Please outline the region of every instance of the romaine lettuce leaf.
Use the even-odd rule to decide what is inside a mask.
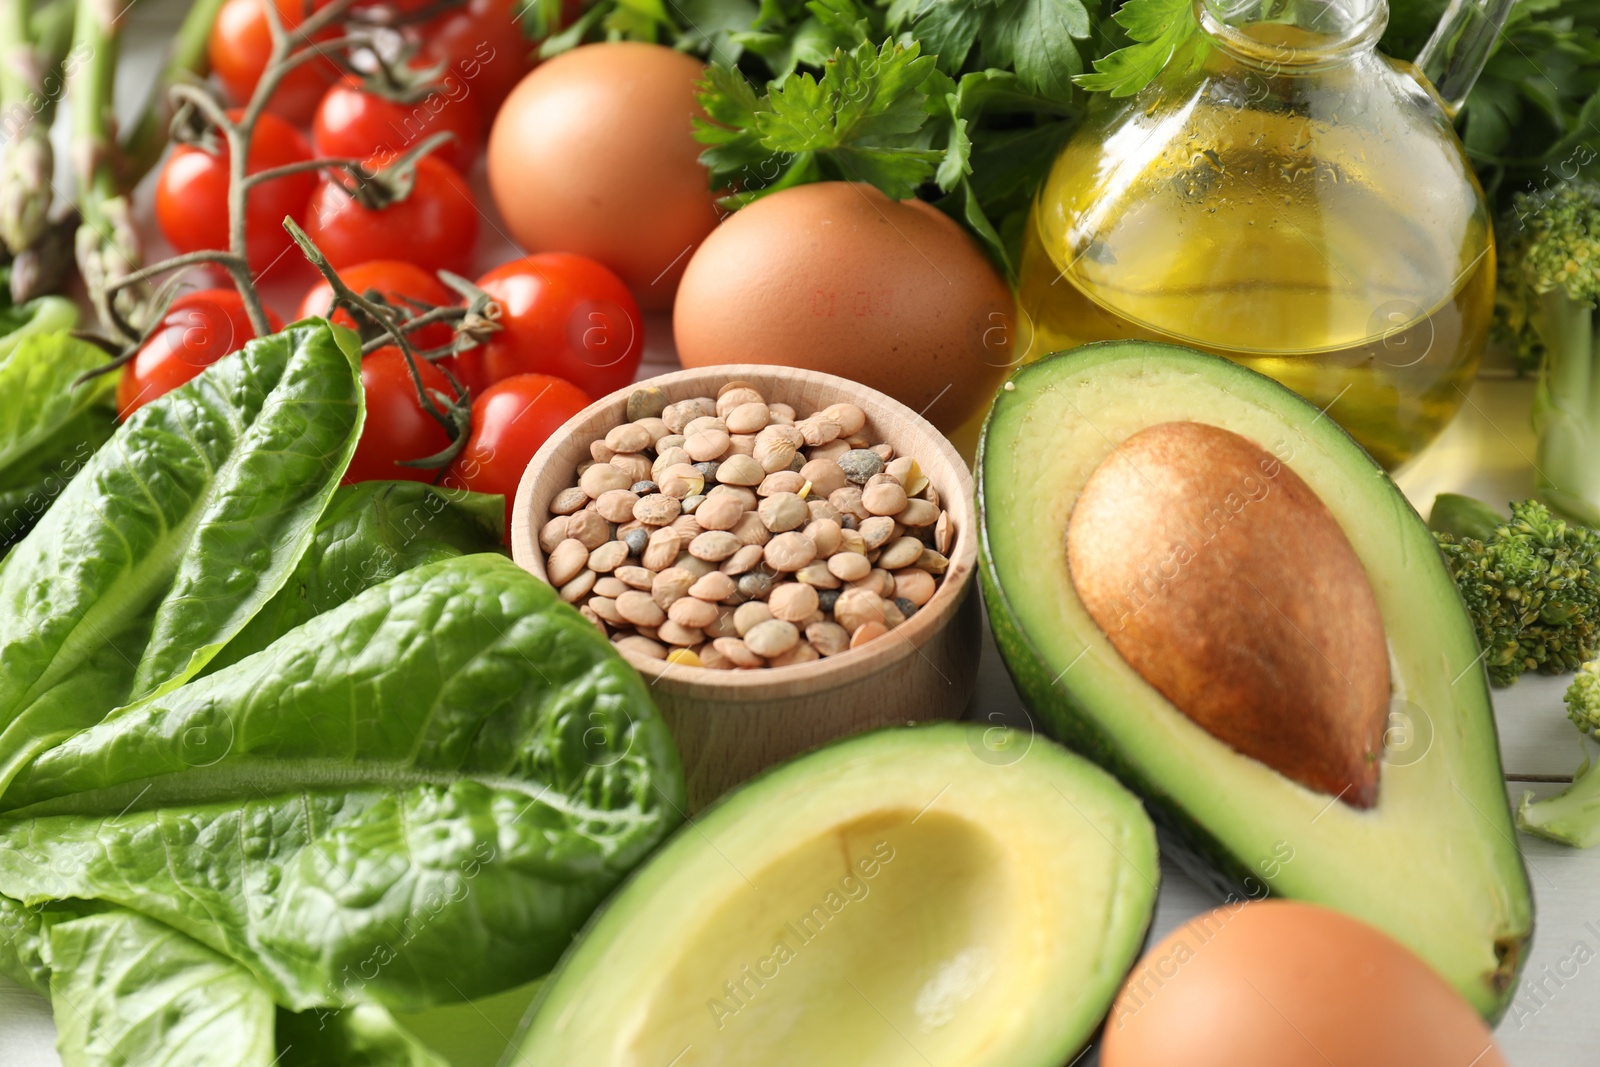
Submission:
[[[0,892],[27,902],[78,898],[111,902],[156,918],[246,966],[283,1006],[297,1010],[374,1001],[404,1011],[493,992],[542,975],[608,891],[680,821],[683,784],[674,748],[643,683],[596,630],[546,586],[502,556],[476,555],[427,564],[363,593],[231,667],[118,711],[32,761],[3,798],[13,817],[0,820]]]
[[[199,670],[282,586],[297,565],[354,449],[364,414],[354,335],[311,319],[219,361],[191,382],[141,408],[98,450],[0,568],[0,791],[29,757],[100,719],[109,709],[179,685]]]
[[[318,524],[312,542],[289,581],[203,671],[210,674],[270,645],[273,641],[318,614],[333,609],[359,593],[417,566],[458,555],[497,551],[503,542],[504,506],[500,497],[406,481],[375,481],[340,487]]]
[[[43,910],[41,906],[27,906],[8,897],[0,896],[0,975],[42,995],[48,995],[49,967],[45,960]]]
[[[98,348],[63,333],[20,336],[9,355],[0,360],[0,547],[16,541],[30,529],[53,500],[112,434],[115,424],[112,404],[116,381],[113,375],[103,375],[78,384],[81,375],[103,368],[110,358]]]
[[[333,1012],[279,1013],[277,1035],[280,1057],[277,1067],[450,1067],[449,1062],[436,1054],[403,1027],[387,1010],[376,1004],[364,1004],[354,1008]]]
[[[49,925],[50,991],[63,1067],[271,1067],[277,1057],[274,1041],[274,1005],[264,989],[242,967],[165,925],[121,908]]]

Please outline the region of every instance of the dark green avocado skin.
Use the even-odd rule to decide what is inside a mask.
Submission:
[[[1105,768],[1144,800],[1146,809],[1157,829],[1161,851],[1186,873],[1226,902],[1263,899],[1273,894],[1269,883],[1231,852],[1158,783],[1139,771],[1097,725],[1094,717],[1067,686],[1060,685],[1047,660],[1021,625],[997,576],[989,533],[991,519],[1003,523],[1005,516],[990,516],[987,505],[985,452],[989,443],[989,426],[1002,402],[999,398],[991,407],[974,461],[979,546],[978,573],[985,608],[995,644],[1024,703],[1045,734]],[[1099,342],[1046,356],[1011,373],[1006,389],[1034,374],[1051,373],[1050,363],[1068,358],[1083,365],[1118,356],[1115,350],[1133,347],[1131,342]],[[1187,362],[1202,361],[1217,374],[1272,381],[1249,368],[1179,346],[1140,342],[1137,348],[1180,357]],[[1505,993],[1497,1011],[1486,1018],[1493,1027],[1510,1007],[1531,946],[1534,929],[1531,914],[1526,936],[1517,949],[1513,967],[1503,976]],[[1353,439],[1336,427],[1355,455],[1381,473],[1381,469]],[[1498,754],[1498,737],[1486,739]]]

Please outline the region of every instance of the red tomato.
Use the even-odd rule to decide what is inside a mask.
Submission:
[[[470,93],[479,95],[478,112],[486,125],[493,118],[495,111],[519,80],[532,68],[534,45],[525,34],[514,0],[468,0],[461,6],[410,29],[410,36],[420,46],[422,58],[431,63],[441,63],[464,81]]]
[[[347,192],[348,174],[329,174],[316,186],[307,209],[305,230],[336,270],[374,259],[399,259],[430,270],[446,269],[461,273],[468,269],[478,233],[479,215],[475,200],[463,179],[451,167],[429,156],[417,161],[416,179],[408,197],[375,211],[363,207]]]
[[[339,271],[340,278],[349,288],[364,296],[376,292],[393,306],[418,310],[405,298],[436,306],[447,306],[459,303],[459,298],[433,275],[410,263],[392,260],[374,260]],[[320,317],[325,315],[333,297],[332,286],[324,279],[310,289],[300,303],[297,318]],[[450,343],[454,330],[447,322],[423,327],[407,335],[414,347],[423,350],[441,347]],[[354,329],[355,321],[346,309],[340,308],[330,320]]]
[[[479,278],[477,283],[501,305],[500,328],[487,342],[456,357],[461,379],[475,391],[516,374],[536,373],[558,376],[597,398],[632,382],[643,352],[643,327],[638,307],[630,291],[617,276],[596,261],[570,253],[540,253],[502,265]]]
[[[124,419],[143,405],[189,381],[219,359],[238,350],[255,335],[240,295],[233,289],[211,289],[184,294],[171,303],[161,325],[123,370],[117,393],[118,418]],[[280,320],[270,310],[266,313],[273,332],[283,328]]]
[[[345,484],[385,479],[433,482],[440,471],[399,465],[404,461],[423,459],[445,450],[451,442],[447,429],[423,408],[403,353],[393,346],[378,349],[362,359],[361,377],[366,400],[366,420],[353,457],[343,480]],[[431,364],[418,360],[419,377],[442,411],[455,395],[445,375]]]
[[[365,88],[360,79],[348,75],[327,92],[317,110],[313,126],[313,140],[319,156],[367,158],[388,162],[434,133],[449,132],[455,137],[432,154],[464,175],[471,170],[481,148],[483,122],[469,88],[458,74],[450,71],[442,76],[443,89],[414,104],[397,102]]]
[[[228,153],[225,143],[216,156],[193,146],[179,146],[171,153],[160,173],[155,195],[156,212],[161,232],[178,252],[228,248]],[[310,171],[274,179],[251,190],[247,201],[246,238],[248,259],[252,270],[259,272],[273,264],[293,243],[281,224],[285,215],[301,221],[318,178]],[[298,131],[272,114],[261,115],[248,156],[248,169],[251,173],[313,158],[308,143]],[[240,113],[234,110],[229,117],[237,120]]]
[[[541,374],[520,374],[494,384],[473,402],[471,433],[462,451],[454,460],[445,483],[478,492],[503,495],[506,500],[506,529],[509,538],[512,497],[534,453],[556,429],[591,402],[589,396],[566,380]]]
[[[208,41],[209,63],[233,101],[242,105],[249,100],[270,58],[272,42],[263,0],[227,0],[216,16]],[[268,106],[270,111],[295,123],[308,122],[324,92],[339,76],[339,70],[330,59],[313,58],[285,75]],[[291,30],[303,22],[310,5],[304,0],[273,0],[284,26]],[[331,27],[315,36],[324,40],[337,34],[337,27]],[[295,45],[302,46],[308,42],[295,34]]]

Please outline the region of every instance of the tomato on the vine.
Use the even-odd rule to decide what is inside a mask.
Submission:
[[[370,89],[358,77],[346,76],[328,90],[317,109],[313,125],[313,139],[318,155],[332,157],[374,158],[390,162],[429,136],[443,131],[454,136],[432,154],[464,175],[470,171],[481,150],[483,121],[468,85],[458,73],[446,71],[440,79],[444,89],[414,103],[403,103]]]
[[[366,419],[355,452],[344,478],[345,484],[386,479],[433,482],[439,470],[404,466],[403,462],[428,458],[445,450],[450,444],[449,431],[423,406],[403,352],[389,345],[362,358],[361,377],[366,403]],[[428,362],[417,360],[418,376],[441,412],[453,402],[455,394],[445,374]]]
[[[191,292],[180,296],[168,307],[161,324],[124,369],[117,390],[118,418],[125,419],[141,406],[190,381],[217,360],[241,349],[255,335],[240,294],[228,288]],[[273,331],[283,328],[280,320],[269,309],[266,316]]]
[[[590,404],[590,397],[564,379],[538,374],[520,374],[495,383],[474,401],[472,408],[472,430],[465,445],[452,464],[445,483],[478,492],[503,495],[506,500],[506,528],[509,536],[512,499],[522,476],[535,452],[563,423]]]
[[[459,303],[459,297],[434,276],[411,263],[395,260],[373,260],[338,271],[341,282],[363,297],[375,292],[392,306],[420,313],[412,301],[435,306],[450,306]],[[435,323],[407,333],[408,339],[416,350],[426,350],[442,347],[450,343],[454,331],[450,323]],[[300,303],[297,318],[320,317],[325,315],[333,298],[332,286],[323,279],[309,290]],[[330,320],[354,329],[356,320],[341,306]]]
[[[463,79],[471,94],[480,96],[478,113],[486,125],[502,101],[533,65],[534,45],[525,34],[513,0],[468,0],[464,4],[410,29],[409,37],[419,46],[423,60],[445,66]]]
[[[631,383],[642,357],[644,337],[639,309],[628,287],[614,274],[596,261],[572,253],[540,253],[507,263],[483,275],[477,282],[501,306],[500,327],[486,342],[455,357],[463,381],[476,391],[515,375],[535,372],[564,378],[592,396],[601,396]]]
[[[179,145],[170,155],[159,174],[155,194],[156,213],[161,232],[178,252],[228,248],[229,152],[224,142],[215,155],[195,146]],[[252,270],[263,271],[293,244],[281,222],[286,215],[301,221],[318,178],[314,171],[307,171],[273,179],[251,189],[246,204],[246,253]],[[310,147],[298,130],[273,114],[260,115],[248,155],[248,171],[253,173],[312,159]],[[230,110],[229,117],[236,122],[242,113]]]
[[[468,269],[478,233],[479,215],[476,203],[464,180],[451,167],[428,155],[416,160],[415,180],[407,197],[377,209],[365,208],[350,192],[351,177],[342,173],[326,175],[315,188],[306,211],[305,231],[336,269],[341,269],[371,259],[399,259],[430,270],[446,269],[462,273]],[[382,161],[372,160],[368,170],[377,171]]]
[[[233,101],[242,105],[251,97],[270,59],[272,44],[264,0],[227,0],[216,16],[208,40],[208,56],[211,67]],[[270,111],[298,124],[309,120],[324,92],[339,76],[339,69],[329,58],[313,57],[287,73],[267,105]],[[306,0],[273,0],[284,27],[292,31],[304,21],[311,6]],[[338,34],[336,26],[317,34],[315,39],[328,39]],[[307,43],[301,35],[292,35],[297,46]],[[326,0],[318,0],[317,7],[325,6]]]

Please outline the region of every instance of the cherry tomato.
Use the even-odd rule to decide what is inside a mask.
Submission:
[[[459,303],[459,298],[433,275],[410,263],[393,260],[373,260],[339,271],[340,279],[357,293],[365,296],[375,292],[391,305],[418,311],[406,298],[435,306],[448,306]],[[297,318],[320,317],[325,315],[333,297],[332,287],[324,279],[308,291],[299,306]],[[422,351],[450,344],[454,330],[448,322],[423,327],[407,335],[414,347]],[[355,319],[343,308],[339,308],[330,321],[355,329]]]
[[[476,203],[464,180],[447,165],[429,156],[416,160],[415,181],[408,197],[374,211],[364,207],[347,192],[348,174],[328,174],[312,193],[306,213],[305,230],[336,270],[374,259],[400,259],[430,270],[446,269],[461,273],[468,269],[478,233],[479,215]],[[374,159],[368,166],[375,171],[381,163]]]
[[[227,0],[217,15],[208,39],[208,55],[211,67],[233,101],[241,105],[248,101],[268,63],[272,45],[264,0]],[[326,89],[339,77],[339,70],[330,59],[313,58],[286,74],[268,105],[270,111],[296,124],[308,122]],[[292,30],[303,22],[310,6],[305,0],[272,0],[285,27]],[[328,39],[338,34],[336,26],[317,34],[315,39]],[[294,35],[297,46],[307,43],[303,35]],[[327,0],[318,0],[318,8]]]
[[[455,137],[432,154],[464,175],[472,169],[481,149],[483,122],[469,88],[459,74],[450,71],[440,77],[444,88],[415,103],[401,103],[366,88],[358,77],[347,76],[329,90],[318,107],[313,126],[313,140],[319,156],[373,158],[388,163],[433,133],[448,132]]]
[[[492,119],[498,106],[533,65],[534,44],[525,35],[514,0],[469,0],[461,6],[410,29],[410,35],[420,48],[424,61],[444,65],[463,80],[471,94],[479,95],[478,112],[485,123]]]
[[[180,145],[170,154],[159,176],[154,200],[161,232],[178,252],[228,248],[228,153],[225,143],[215,156],[195,146]],[[303,221],[308,200],[319,179],[309,171],[273,179],[252,189],[247,200],[246,239],[250,267],[258,272],[268,268],[293,244],[281,223],[286,215]],[[296,129],[272,114],[261,115],[248,156],[248,169],[251,173],[312,159],[309,145]],[[236,120],[240,113],[234,110],[229,116]]]
[[[232,289],[215,289],[187,293],[174,300],[166,312],[160,328],[150,337],[123,371],[117,390],[118,417],[124,419],[143,405],[189,381],[219,359],[238,350],[255,336],[241,297]],[[266,314],[273,332],[283,328],[280,319],[269,310]]]
[[[631,292],[617,276],[596,261],[570,253],[540,253],[507,263],[483,275],[476,283],[501,304],[500,328],[487,342],[456,357],[460,377],[474,392],[517,374],[540,373],[564,378],[596,398],[631,383],[637,370],[644,346],[641,316]]]
[[[423,407],[402,351],[393,346],[378,349],[362,359],[361,376],[366,402],[366,420],[353,457],[344,479],[345,484],[385,479],[433,482],[440,471],[399,465],[404,461],[423,459],[445,450],[451,441],[447,430]],[[455,395],[445,375],[431,364],[418,360],[419,377],[442,411]]]
[[[472,409],[472,430],[461,453],[455,459],[445,480],[448,485],[485,493],[500,494],[506,498],[506,529],[509,536],[513,495],[532,456],[553,432],[592,401],[582,390],[562,379],[542,374],[523,374],[509,377],[493,385],[474,401]]]

